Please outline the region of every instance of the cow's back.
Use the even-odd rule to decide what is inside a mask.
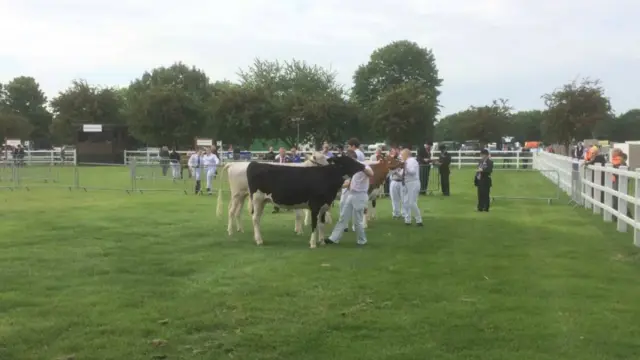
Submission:
[[[330,166],[314,167],[295,167],[281,166],[251,162],[247,169],[247,177],[249,184],[250,192],[260,191],[272,197],[274,202],[278,204],[289,205],[294,205],[308,201],[309,197],[317,196],[321,197],[332,192],[335,193],[342,183],[342,177],[338,174],[336,169]]]

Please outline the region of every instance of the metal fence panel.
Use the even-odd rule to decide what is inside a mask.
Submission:
[[[522,170],[494,169],[492,177],[492,186],[491,193],[492,201],[499,199],[522,200],[545,200],[549,204],[560,199],[560,189],[558,185],[560,181],[560,177],[557,170],[541,169],[533,170]],[[540,193],[532,193],[532,189],[542,189]],[[548,182],[550,178],[553,182]]]

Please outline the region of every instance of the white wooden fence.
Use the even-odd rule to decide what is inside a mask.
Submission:
[[[532,166],[532,153],[528,152],[512,151],[492,151],[491,155],[494,162],[494,166],[499,166],[520,169]],[[480,156],[479,151],[449,151],[452,158],[452,167],[456,167],[460,169],[465,166],[476,166],[480,160]],[[158,163],[160,159],[158,151],[125,151],[124,162],[127,164],[134,159],[139,163],[150,164]],[[267,151],[254,151],[250,152],[241,152],[239,155],[241,161],[256,160],[262,159],[266,155]],[[221,152],[220,154],[223,161],[233,161],[233,154],[229,152]],[[187,156],[188,152],[184,151],[178,151],[182,157]],[[365,155],[368,159],[375,152],[365,152]],[[432,155],[434,159],[438,157],[439,153],[435,151]],[[305,155],[311,152],[303,152]]]
[[[534,155],[534,168],[540,170],[556,170],[559,174],[559,180],[553,179],[563,191],[569,195],[573,203],[590,210],[595,214],[602,215],[605,222],[613,222],[615,217],[617,230],[625,233],[630,226],[634,234],[634,245],[640,247],[640,169],[631,170],[626,167],[613,168],[611,164],[604,166],[600,164],[585,166],[584,161],[560,155],[543,152]],[[541,172],[545,177],[549,173]]]
[[[15,159],[11,151],[0,151],[0,161],[12,162],[21,160],[27,164],[39,164],[55,165],[63,162],[60,151],[58,150],[25,150],[24,157],[21,159]],[[70,150],[65,150],[64,163],[73,164],[77,164],[76,149],[72,149]]]

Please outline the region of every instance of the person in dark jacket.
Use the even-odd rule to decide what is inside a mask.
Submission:
[[[490,204],[490,192],[492,185],[491,175],[493,170],[493,162],[490,158],[488,149],[482,149],[480,153],[481,157],[474,180],[474,184],[477,188],[477,199],[478,197],[477,211],[482,212],[489,212]]]
[[[170,154],[167,146],[163,146],[160,151],[159,154],[159,160],[161,167],[163,176],[166,176],[168,171],[170,158],[169,160],[169,158]]]
[[[450,196],[450,172],[451,156],[446,149],[446,145],[440,145],[439,147],[440,155],[438,159],[435,164],[439,166],[440,179],[442,190],[442,194],[445,196]]]
[[[169,159],[172,171],[172,175],[173,179],[177,179],[180,178],[180,166],[181,168],[180,162],[181,158],[179,153],[177,152],[175,148],[173,148],[169,154]]]
[[[269,147],[269,151],[265,154],[265,156],[264,160],[269,161],[275,161],[276,155],[274,151],[273,152],[273,147]]]
[[[420,194],[426,194],[428,189],[429,179],[431,168],[431,152],[433,144],[432,142],[427,142],[424,146],[420,146],[417,150],[416,159],[420,167],[420,173],[419,171],[421,185],[420,190]]]

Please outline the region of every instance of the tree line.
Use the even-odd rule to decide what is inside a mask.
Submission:
[[[473,139],[485,144],[493,142],[500,143],[504,136],[510,136],[520,141],[541,141],[551,144],[561,144],[567,146],[573,142],[588,139],[599,139],[620,142],[628,140],[640,140],[640,109],[633,109],[617,116],[612,110],[611,104],[600,81],[587,78],[580,81],[573,81],[549,93],[542,95],[545,105],[544,109],[514,112],[507,99],[498,99],[486,106],[472,106],[467,109],[442,118],[435,127],[435,137],[440,140]]]
[[[32,141],[36,147],[45,148],[52,145],[73,144],[80,124],[126,124],[132,136],[140,145],[190,147],[195,137],[215,139],[246,148],[259,139],[280,141],[288,145],[300,143],[342,142],[355,134],[364,142],[387,141],[394,144],[413,145],[428,141],[474,139],[483,142],[500,142],[501,136],[510,135],[521,141],[532,140],[567,143],[574,138],[602,137],[614,140],[637,139],[640,131],[640,110],[633,110],[619,116],[615,116],[599,82],[588,80],[570,83],[544,97],[546,109],[514,113],[507,100],[499,99],[488,105],[478,106],[436,120],[440,112],[439,99],[441,83],[433,51],[404,39],[373,50],[368,60],[355,71],[351,89],[338,84],[333,70],[298,60],[280,61],[257,59],[248,68],[239,70],[237,82],[210,79],[201,69],[179,62],[169,66],[152,69],[122,88],[97,86],[78,79],[49,101],[34,77],[20,76],[0,86],[0,139],[18,138]]]

